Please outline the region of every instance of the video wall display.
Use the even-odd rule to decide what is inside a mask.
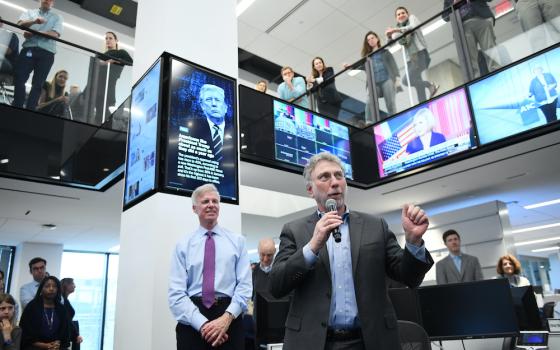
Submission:
[[[498,73],[469,85],[469,92],[477,127],[480,143],[485,144],[506,138],[543,125],[558,121],[558,108],[560,108],[558,97],[559,90],[557,82],[560,77],[560,48],[556,48],[528,60],[524,61]]]
[[[124,204],[127,205],[149,191],[155,189],[157,148],[158,111],[161,64],[161,60],[156,62],[138,83],[133,87],[131,95],[131,113],[128,131],[125,188]]]
[[[348,127],[307,111],[274,99],[273,104],[274,124],[275,156],[276,160],[282,161],[302,166],[305,166],[310,158],[315,154],[326,151],[337,156],[342,160],[345,172],[345,176],[349,179],[353,179],[352,164],[350,150],[350,144],[349,131]]]
[[[168,142],[165,187],[172,190],[191,192],[198,186],[208,183],[215,184],[222,198],[234,202],[238,200],[237,161],[236,98],[236,80],[210,71],[196,65],[172,59],[169,100]]]
[[[374,126],[374,140],[377,147],[378,172],[380,179],[420,167],[469,149],[475,146],[475,141],[465,89],[462,88],[420,105],[403,113],[394,116]]]

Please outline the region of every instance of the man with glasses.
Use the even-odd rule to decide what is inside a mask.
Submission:
[[[38,287],[41,281],[47,276],[46,267],[47,261],[40,257],[36,257],[30,260],[29,265],[30,272],[33,278],[33,281],[28,283],[21,286],[20,291],[20,302],[23,310],[28,303],[35,297]]]
[[[47,37],[59,38],[62,32],[63,20],[61,16],[51,11],[55,0],[40,0],[41,5],[39,9],[30,9],[23,13],[17,23],[19,25],[40,32],[48,37],[42,36],[29,32],[23,32],[26,39],[23,43],[14,72],[14,97],[13,106],[22,108],[25,100],[25,85],[32,71],[33,76],[30,93],[27,100],[26,109],[35,110],[39,99],[42,87],[53,64],[56,51],[56,41]]]

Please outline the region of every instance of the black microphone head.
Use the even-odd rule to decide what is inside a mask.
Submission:
[[[325,204],[327,208],[328,211],[337,211],[337,205],[336,200],[332,199],[328,199]]]

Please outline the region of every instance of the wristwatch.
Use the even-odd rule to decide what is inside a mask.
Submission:
[[[236,317],[230,312],[229,311],[225,311],[225,313],[229,315],[231,319],[231,321],[235,320]]]

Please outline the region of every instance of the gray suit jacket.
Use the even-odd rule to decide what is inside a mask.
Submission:
[[[484,279],[482,273],[481,266],[477,257],[465,254],[461,254],[462,258],[461,267],[461,272],[458,271],[450,255],[436,263],[436,276],[437,284],[443,284],[464,282],[475,281]]]
[[[426,250],[427,263],[419,261],[407,250],[400,247],[383,219],[366,214],[355,212],[349,212],[349,228],[351,244],[352,271],[354,283],[359,317],[366,349],[382,349],[387,350],[400,349],[395,311],[388,297],[385,276],[400,281],[412,287],[418,286],[434,262]],[[324,349],[329,318],[332,286],[329,258],[326,246],[320,250],[318,262],[311,268],[307,268],[302,250],[312,237],[315,225],[318,220],[317,214],[296,220],[285,225],[280,236],[280,249],[275,259],[271,274],[271,293],[278,298],[294,291],[286,323],[284,350]]]

